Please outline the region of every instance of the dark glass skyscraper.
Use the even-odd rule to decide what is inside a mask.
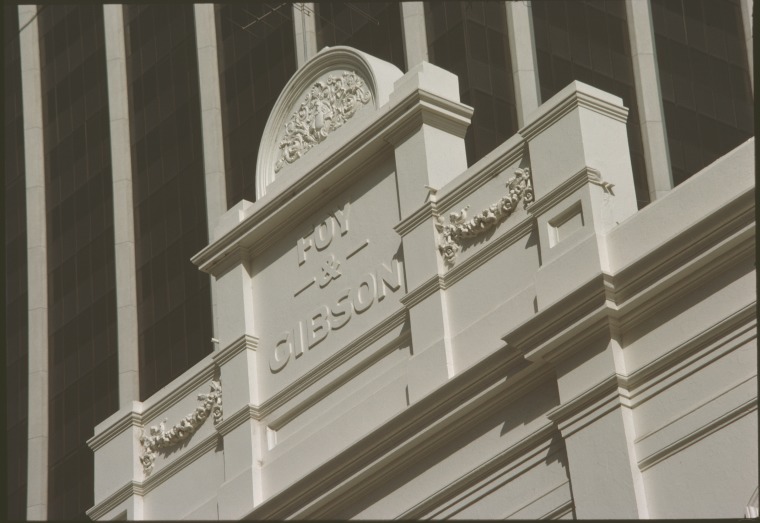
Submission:
[[[86,443],[95,425],[118,409],[118,386],[113,216],[110,139],[103,16],[100,6],[48,6],[39,14],[44,127],[45,169],[48,241],[49,357],[50,366],[49,405],[49,517],[53,519],[82,517],[93,502],[93,455]]]
[[[208,200],[212,182],[205,160],[218,157],[224,211],[242,200],[256,201],[255,172],[259,144],[272,106],[293,73],[325,46],[350,45],[408,71],[424,59],[458,76],[462,102],[475,108],[465,140],[468,164],[477,162],[519,130],[518,114],[528,114],[575,79],[621,97],[628,108],[629,147],[640,208],[652,200],[649,180],[670,169],[676,186],[753,135],[753,97],[741,0],[640,0],[652,14],[647,27],[654,36],[655,103],[663,108],[664,161],[650,169],[644,116],[636,86],[641,73],[631,42],[636,35],[625,0],[535,0],[524,2],[319,2],[314,4],[244,3],[209,5],[4,5],[5,109],[5,289],[7,519],[27,517],[29,490],[47,484],[41,503],[49,519],[81,518],[93,504],[93,454],[87,443],[95,425],[120,410],[120,344],[118,295],[126,290],[136,295],[135,350],[139,357],[139,394],[130,401],[144,401],[214,351],[213,281],[189,260],[206,246],[218,218]],[[115,236],[119,226],[113,170],[131,159],[131,213],[135,269],[121,281],[116,271]],[[29,203],[27,152],[44,168],[44,213],[46,260],[34,262],[29,239],[39,239]],[[38,403],[45,403],[48,455],[40,469],[29,465],[30,418]],[[44,346],[33,346],[30,334],[38,332],[30,281],[38,274],[47,276]],[[110,101],[126,95],[129,152],[117,157]],[[42,144],[27,143],[25,132],[29,123],[24,103],[37,105],[42,117]],[[48,360],[46,390],[32,388],[30,361],[43,352]],[[511,43],[521,28],[513,16],[518,7],[530,14],[519,44],[529,63],[517,63]],[[117,41],[125,46],[126,75],[115,72],[107,52]],[[106,30],[114,12],[119,13],[124,32]],[[20,39],[35,27],[39,32],[32,45],[21,46]],[[32,70],[26,52],[40,56],[40,71]],[[21,84],[35,82],[42,95],[39,100]],[[201,58],[207,49],[217,61],[209,68]],[[218,94],[208,87],[209,77],[218,80]],[[520,74],[531,86],[517,89]],[[208,115],[218,116],[221,128],[216,129]],[[18,16],[36,10],[23,24]]]

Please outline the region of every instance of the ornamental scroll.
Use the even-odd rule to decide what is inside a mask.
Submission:
[[[371,94],[364,82],[356,73],[346,71],[340,76],[329,75],[325,81],[319,81],[314,84],[299,107],[285,124],[285,133],[279,144],[280,156],[274,167],[275,172],[279,172],[286,163],[294,163],[314,146],[322,142],[329,134],[343,125],[364,105],[371,99]]]
[[[222,419],[222,392],[220,382],[212,381],[210,394],[199,394],[197,398],[203,402],[194,411],[186,416],[178,423],[168,430],[165,429],[166,418],[157,426],[151,426],[148,434],[143,433],[140,438],[140,442],[143,447],[143,453],[139,459],[146,474],[152,470],[157,450],[175,445],[188,438],[208,417],[210,413],[213,417],[215,425]]]
[[[439,216],[436,227],[441,235],[441,241],[438,247],[440,253],[448,265],[453,265],[455,257],[461,249],[463,240],[477,237],[486,232],[511,215],[521,199],[525,207],[533,201],[534,196],[530,176],[530,167],[516,169],[515,176],[507,181],[508,193],[497,202],[491,205],[470,219],[466,220],[466,215],[469,205],[465,207],[458,213],[452,212],[449,216],[450,225],[444,224]]]

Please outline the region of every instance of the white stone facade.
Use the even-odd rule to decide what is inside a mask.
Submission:
[[[324,49],[299,69],[276,102],[267,124],[256,170],[259,201],[238,203],[218,220],[210,244],[192,260],[214,280],[215,332],[220,348],[146,401],[131,403],[97,426],[89,443],[95,453],[95,506],[87,513],[94,519],[135,519],[646,518],[743,517],[758,485],[754,163],[753,138],[638,212],[625,127],[627,111],[619,98],[576,81],[522,119],[522,130],[468,169],[463,138],[473,110],[460,102],[457,77],[422,60],[405,74],[386,62],[346,47]]]

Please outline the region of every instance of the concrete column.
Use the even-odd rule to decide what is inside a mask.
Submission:
[[[48,381],[48,292],[47,259],[46,206],[44,158],[42,94],[40,60],[39,35],[36,5],[21,5],[18,9],[20,32],[20,50],[25,159],[28,289],[28,355],[29,359],[28,404],[27,518],[31,520],[47,520],[48,484],[48,410],[49,406]]]
[[[567,298],[577,292],[572,304],[603,302],[603,275],[610,273],[610,253],[605,240],[610,230],[638,212],[627,136],[626,111],[621,98],[576,81],[542,104],[520,133],[528,143],[536,201],[531,208],[536,220],[541,266],[534,275],[537,310],[543,312],[566,308]],[[627,376],[619,330],[604,318],[586,319],[582,319],[575,315],[539,341],[535,341],[543,325],[535,325],[521,333],[512,333],[505,339],[509,343],[532,339],[523,349],[527,360],[552,364],[556,372],[560,405],[548,414],[564,438],[576,517],[583,519],[648,518],[643,478],[639,469],[634,444],[636,436],[632,412],[624,403],[618,388],[617,376]],[[599,282],[599,290],[589,291],[589,282]]]
[[[428,52],[425,19],[423,2],[419,1],[401,3],[401,19],[403,30],[403,39],[407,70],[411,69],[415,66],[423,61],[428,61]]]
[[[525,117],[536,109],[541,104],[537,61],[531,9],[527,2],[506,1],[506,16],[508,28],[509,49],[513,73],[513,78],[517,111],[518,127],[522,127],[525,122]]]
[[[753,5],[752,0],[741,0],[742,19],[743,23],[748,62],[751,88],[754,94],[753,54],[753,40],[752,27]]]
[[[316,27],[316,16],[313,3],[295,3],[292,7],[295,43],[297,62],[297,67],[300,68],[317,53]]]
[[[661,96],[658,68],[656,58],[653,27],[650,3],[645,1],[626,0],[626,9],[639,118],[642,135],[646,171],[651,202],[661,198],[674,187],[667,143],[667,134]]]
[[[137,308],[137,293],[132,172],[130,141],[127,74],[123,16],[123,6],[118,4],[104,5],[104,30],[108,84],[112,167],[117,318],[119,390],[119,409],[131,408],[133,401],[139,401],[139,362]]]
[[[410,294],[424,297],[410,299],[406,296],[402,301],[409,312],[413,353],[407,369],[409,382],[408,397],[412,404],[433,392],[455,374],[446,291],[436,284],[445,268],[436,248],[438,238],[432,212],[417,226],[402,234],[406,283]],[[446,122],[421,119],[416,125],[389,139],[394,148],[399,199],[400,214],[403,222],[434,200],[435,192],[467,169],[464,136],[469,122]],[[459,104],[459,84],[455,75],[427,62],[421,62],[395,83],[390,99],[392,104],[421,89],[429,90],[450,104]],[[428,287],[429,292],[420,292]]]
[[[214,4],[195,4],[196,40],[197,44],[199,77],[203,150],[205,179],[208,237],[212,241],[217,221],[227,210],[221,103]],[[211,291],[213,315],[213,331],[216,336],[218,323],[217,310],[217,292],[215,279],[211,278]]]

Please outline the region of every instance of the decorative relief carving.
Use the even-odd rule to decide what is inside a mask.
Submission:
[[[339,77],[329,75],[326,81],[318,81],[312,87],[298,109],[285,124],[285,134],[279,145],[281,153],[273,168],[278,173],[286,163],[293,163],[314,146],[323,141],[329,134],[343,125],[364,105],[371,99],[371,94],[364,82],[355,72],[346,71]]]
[[[223,413],[222,406],[222,391],[220,382],[212,381],[210,394],[199,394],[197,398],[203,402],[197,408],[168,430],[165,429],[166,418],[157,426],[151,426],[147,435],[144,431],[139,440],[143,448],[143,453],[139,458],[146,474],[152,470],[157,450],[173,446],[188,438],[211,414],[215,424],[221,421]]]
[[[466,220],[466,215],[469,205],[464,207],[461,211],[450,213],[449,218],[450,224],[444,224],[442,219],[438,216],[436,226],[441,236],[441,241],[438,247],[441,255],[448,265],[452,265],[457,254],[461,249],[463,240],[477,237],[486,232],[511,215],[522,199],[525,207],[534,200],[534,196],[530,176],[530,169],[526,167],[517,169],[514,176],[507,183],[508,193],[499,200],[470,219]]]

